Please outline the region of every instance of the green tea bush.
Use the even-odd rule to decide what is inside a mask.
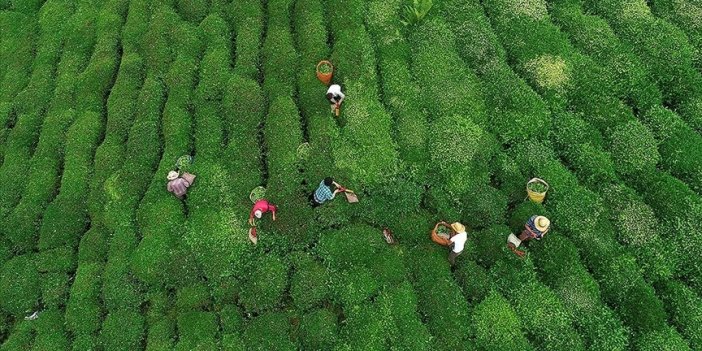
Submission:
[[[464,1],[448,1],[443,4],[442,13],[455,36],[456,47],[462,59],[472,67],[481,78],[487,111],[491,111],[491,121],[487,128],[503,142],[508,143],[529,138],[536,134],[546,134],[550,127],[549,112],[541,98],[520,78],[512,71],[506,63],[506,54],[491,26],[489,20],[478,2]]]
[[[260,56],[259,49],[261,45],[263,29],[263,10],[261,1],[248,0],[231,2],[230,10],[235,20],[236,44],[236,58],[234,72],[240,76],[252,79],[259,79]]]
[[[633,120],[627,123],[617,126],[609,136],[610,144],[610,150],[618,172],[624,175],[631,174],[646,169],[655,167],[660,158],[657,148],[657,142],[652,134],[644,125],[637,121]]]
[[[671,322],[681,333],[689,343],[691,349],[695,350],[702,346],[702,338],[697,332],[702,321],[702,299],[692,290],[683,283],[678,281],[670,280],[657,287],[657,291],[662,299]]]
[[[21,316],[35,308],[41,293],[39,277],[33,255],[23,255],[21,256],[16,256],[4,263],[0,272],[0,286],[4,287],[0,291],[0,307],[7,312],[16,316]]]
[[[93,179],[91,185],[89,207],[90,215],[93,220],[98,219],[104,209],[105,192],[102,186],[107,178],[120,167],[120,162],[113,162],[122,158],[125,151],[125,142],[136,112],[135,107],[144,76],[144,64],[140,55],[132,52],[127,52],[122,57],[118,73],[111,93],[107,100],[107,114],[105,132],[105,137],[95,153]],[[125,26],[125,32],[129,27],[129,21]],[[40,240],[40,249],[44,243]]]
[[[129,311],[118,311],[107,314],[100,333],[101,342],[105,350],[133,350],[142,347],[142,343],[144,338],[144,319],[142,315],[137,312]]]
[[[291,342],[289,334],[289,324],[288,317],[284,314],[280,312],[268,312],[257,317],[249,321],[246,325],[242,336],[248,350],[273,350],[277,351],[284,350],[295,350],[296,346]]]
[[[70,288],[71,281],[69,275],[65,273],[45,273],[40,275],[41,283],[41,299],[42,303],[45,307],[56,308],[66,305]]]
[[[185,20],[195,23],[199,23],[206,17],[209,12],[211,0],[176,0],[176,7],[178,11]]]
[[[662,107],[651,108],[643,117],[643,120],[649,127],[653,131],[655,136],[660,142],[659,151],[661,155],[661,159],[659,165],[686,183],[699,194],[702,192],[702,183],[699,176],[702,169],[702,137],[696,131],[691,128],[676,114],[672,111]]]
[[[697,99],[701,96],[702,76],[693,66],[693,49],[684,33],[666,20],[653,16],[647,4],[642,2],[627,3],[616,0],[598,1],[585,1],[585,7],[594,13],[603,17],[610,23],[621,40],[629,44],[647,67],[663,93],[664,101],[668,104],[676,108]],[[694,128],[699,130],[700,126],[698,117],[694,114],[683,114],[682,117]]]
[[[0,350],[6,351],[21,349],[30,349],[34,338],[34,324],[24,321],[20,321],[12,331],[8,338],[0,345]]]
[[[645,111],[654,106],[662,104],[662,95],[643,63],[634,53],[630,47],[619,39],[606,21],[602,18],[584,13],[580,7],[579,1],[555,2],[554,10],[550,12],[554,21],[569,35],[571,43],[577,48],[594,59],[601,65],[610,77],[614,78],[614,87],[621,98],[627,101],[640,111]]]
[[[95,333],[99,330],[101,325],[103,312],[99,300],[101,292],[101,280],[103,268],[100,264],[92,263],[82,263],[77,269],[74,282],[71,287],[70,295],[65,311],[66,329],[76,335],[89,336]]]
[[[4,12],[0,18],[3,28],[7,28],[8,32],[3,36],[4,40],[0,54],[6,64],[0,72],[0,77],[2,77],[2,88],[0,88],[0,101],[9,102],[25,87],[30,78],[35,50],[38,29],[37,21],[28,15],[13,11]]]
[[[412,46],[412,70],[423,93],[421,102],[423,107],[428,110],[432,122],[440,117],[448,118],[452,115],[459,115],[482,128],[486,127],[487,118],[483,97],[477,77],[465,64],[456,51],[454,40],[454,36],[446,23],[439,18],[435,18],[421,23],[410,36],[410,42]],[[451,128],[441,132],[446,132],[446,137],[452,137]],[[437,142],[433,137],[430,141]]]
[[[244,307],[247,312],[259,312],[271,309],[275,307],[280,303],[288,284],[288,274],[289,266],[284,260],[274,255],[269,254],[253,262],[252,267],[243,278],[243,283],[239,294],[240,302]]]
[[[440,175],[442,181],[437,184],[443,191],[447,191],[455,196],[477,188],[488,182],[489,172],[488,162],[497,150],[497,144],[493,136],[487,133],[478,125],[465,116],[455,114],[438,116],[433,122],[430,131],[430,138],[429,145],[434,171]],[[460,139],[459,143],[453,142],[454,138]]]
[[[554,292],[536,280],[533,264],[528,260],[520,262],[515,255],[510,255],[505,259],[499,261],[490,269],[490,273],[496,283],[498,291],[501,295],[508,298],[517,315],[522,322],[527,337],[535,348],[546,350],[560,350],[567,349],[584,350],[585,348],[583,340],[573,327],[574,320],[565,308],[562,302]],[[538,298],[523,298],[523,296],[538,296]]]
[[[203,284],[196,284],[196,285],[184,287],[178,290],[175,304],[178,310],[182,312],[185,312],[197,310],[206,310],[211,303],[211,297],[210,292],[207,286]]]
[[[293,256],[293,273],[290,279],[290,296],[292,297],[294,305],[300,310],[307,310],[321,303],[327,299],[329,295],[329,286],[327,272],[323,265],[313,259],[313,257],[307,254],[300,253]]]
[[[651,351],[655,350],[668,351],[680,351],[691,350],[686,340],[685,341],[675,329],[668,327],[661,331],[651,332],[646,334],[634,345],[634,349],[638,351]]]
[[[475,306],[486,298],[493,288],[493,283],[484,267],[478,265],[474,260],[462,260],[457,263],[457,269],[453,272],[456,280],[460,286],[465,297],[471,306]]]
[[[169,317],[163,316],[161,320],[150,324],[148,328],[148,334],[146,340],[145,349],[149,351],[174,350],[175,330],[175,322]]]
[[[493,291],[476,307],[473,313],[473,326],[476,336],[476,346],[482,350],[532,350],[532,347],[522,333],[520,321],[507,300],[498,293]]]
[[[310,312],[302,316],[300,323],[299,336],[300,344],[304,350],[318,350],[333,349],[337,342],[338,335],[337,316],[327,309],[319,309]]]
[[[46,116],[46,126],[39,138],[38,144],[31,162],[27,185],[21,200],[8,216],[3,224],[7,229],[5,236],[18,245],[25,247],[32,247],[36,239],[38,228],[38,223],[44,209],[54,195],[60,170],[61,156],[59,151],[63,149],[66,130],[74,120],[76,114],[70,111],[64,113]]]
[[[42,311],[41,316],[36,323],[36,335],[34,339],[33,347],[36,349],[61,349],[65,350],[69,349],[69,340],[64,329],[64,319],[62,311],[55,309],[51,309]]]
[[[174,350],[181,351],[199,349],[211,349],[216,348],[216,339],[218,331],[217,319],[215,314],[211,312],[187,312],[178,315],[178,320],[177,324],[178,330],[178,342]]]
[[[694,47],[692,60],[695,67],[699,70],[702,68],[702,28],[700,25],[699,18],[695,15],[700,13],[699,5],[692,1],[680,1],[658,0],[650,3],[651,9],[654,14],[674,24],[680,29],[685,32],[690,43]]]
[[[410,67],[410,61],[411,49],[408,41],[400,33],[401,26],[392,15],[397,14],[401,1],[376,1],[369,3],[366,15],[366,21],[371,34],[376,42],[381,44],[376,46],[383,98],[383,102],[394,117],[394,138],[397,142],[399,154],[402,159],[414,166],[423,167],[427,160],[426,139],[427,117],[421,107],[420,90],[413,78]]]
[[[447,261],[443,254],[448,254],[446,249],[438,249],[430,243],[411,249],[405,257],[410,272],[412,285],[417,294],[418,302],[417,310],[422,315],[429,331],[436,338],[432,342],[431,349],[447,350],[459,348],[468,345],[472,332],[469,315],[470,309],[457,284],[451,279]],[[457,263],[465,258],[458,256]]]

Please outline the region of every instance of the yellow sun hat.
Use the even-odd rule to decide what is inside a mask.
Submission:
[[[466,229],[464,225],[459,222],[455,222],[451,224],[451,228],[458,233],[463,232],[465,232]]]
[[[535,220],[534,222],[536,227],[539,231],[544,232],[548,231],[548,230],[550,226],[550,220],[547,218],[543,216],[538,216]]]

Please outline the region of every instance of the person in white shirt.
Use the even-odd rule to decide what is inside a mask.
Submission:
[[[332,114],[335,114],[336,110],[341,107],[340,106],[346,95],[342,93],[340,85],[336,84],[332,84],[328,89],[326,94],[326,98],[330,101]]]
[[[464,248],[465,244],[467,240],[467,234],[466,229],[464,225],[458,222],[451,223],[451,227],[456,233],[450,238],[451,244],[449,247],[450,251],[448,257],[451,266],[455,266],[455,260],[462,252]]]

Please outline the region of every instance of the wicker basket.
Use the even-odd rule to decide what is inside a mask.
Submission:
[[[318,63],[316,67],[316,74],[318,79],[324,84],[328,86],[332,80],[334,67],[333,66],[331,62],[324,60]],[[320,67],[324,64],[328,65],[332,68],[332,72],[324,73],[320,71]]]
[[[526,188],[529,199],[533,202],[538,203],[543,203],[544,200],[546,196],[546,194],[549,188],[549,184],[542,179],[538,178],[532,178],[527,184]],[[546,190],[542,192],[537,192],[529,189],[529,184],[539,183],[542,184],[546,187]]]
[[[441,223],[437,223],[434,228],[431,232],[431,239],[436,243],[443,246],[448,246],[452,243],[449,239],[439,235],[438,230],[439,226],[443,226],[449,228],[450,232],[450,236],[456,235],[453,229],[447,224]]]

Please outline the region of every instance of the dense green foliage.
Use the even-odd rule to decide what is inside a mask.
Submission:
[[[269,0],[110,0],[104,1],[0,0],[0,219],[0,350],[13,350],[453,350],[697,350],[702,348],[702,267],[699,263],[702,237],[702,7],[693,0]],[[447,249],[430,241],[431,227],[440,220],[465,223],[469,238],[453,266],[447,261]],[[553,226],[546,237],[521,245],[526,257],[515,256],[504,243],[509,233],[519,234],[532,215],[547,215]],[[308,196],[327,175],[358,193],[360,203],[348,204],[343,194],[315,209],[308,205]],[[338,117],[333,116],[314,68],[321,59],[333,62],[333,81],[347,94]],[[258,245],[247,241],[250,191],[265,186],[267,199],[277,206],[276,220],[267,212],[257,222]],[[198,176],[182,200],[166,191],[166,176],[183,154],[195,156],[187,171]],[[526,183],[536,176],[550,185],[544,203],[527,201]],[[389,227],[399,244],[387,245],[381,233]],[[410,21],[407,11],[414,6],[423,7]]]

